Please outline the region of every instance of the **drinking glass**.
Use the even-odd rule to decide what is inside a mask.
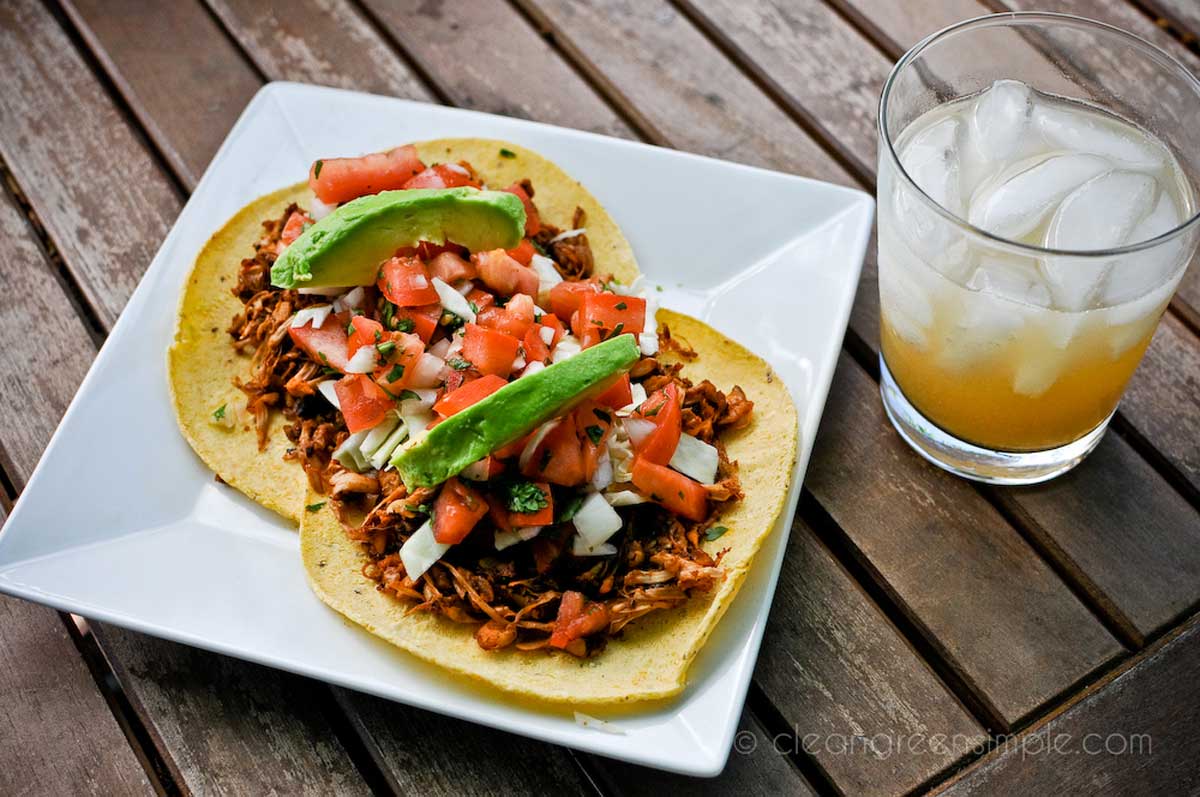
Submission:
[[[1199,228],[1195,187],[1200,185],[1200,82],[1172,57],[1132,34],[1092,20],[1052,13],[1005,13],[953,25],[921,41],[896,64],[883,90],[879,109],[878,258],[881,313],[881,395],[896,431],[922,456],[957,475],[992,483],[1029,485],[1071,470],[1097,445],[1196,248]],[[1168,193],[1178,220],[1148,225]],[[1151,194],[1138,160],[1146,154],[1160,168]],[[1126,240],[1107,237],[1129,217]],[[996,153],[1018,153],[1016,162],[996,158]],[[953,119],[934,131],[929,119]],[[1142,229],[1156,233],[1146,240],[1135,240]],[[1007,225],[1023,234],[991,232]]]

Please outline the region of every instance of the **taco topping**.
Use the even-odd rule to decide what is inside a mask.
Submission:
[[[578,656],[595,655],[633,619],[686,604],[692,594],[709,592],[722,580],[721,552],[711,556],[701,546],[727,531],[718,521],[725,507],[743,497],[735,463],[726,457],[722,434],[749,424],[754,404],[737,385],[725,392],[706,380],[695,385],[680,370],[696,353],[656,324],[654,295],[596,272],[581,208],[564,231],[542,220],[529,179],[491,193],[469,163],[426,165],[411,146],[382,154],[317,161],[309,172],[316,208],[287,207],[281,217],[265,221],[253,255],[242,262],[234,292],[243,305],[229,328],[235,350],[251,356],[250,376],[234,382],[246,396],[245,412],[265,449],[271,410],[282,413],[290,446],[285,457],[302,465],[312,490],[325,496],[308,511],[333,511],[367,556],[362,574],[400,602],[476,627],[475,639],[485,649],[558,650]],[[385,246],[383,228],[424,208],[436,209]],[[389,221],[381,227],[361,220],[372,213]],[[334,290],[329,281],[350,280]]]

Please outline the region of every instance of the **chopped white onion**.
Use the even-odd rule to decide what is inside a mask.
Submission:
[[[431,354],[444,360],[448,357],[451,341],[449,338],[444,338],[428,348],[427,353]]]
[[[542,530],[544,526],[533,526],[520,528],[510,531],[497,530],[494,534],[494,542],[496,550],[502,550],[520,542],[531,540],[537,536]]]
[[[432,284],[438,295],[443,308],[469,323],[475,323],[477,318],[469,303],[462,294],[439,278],[433,277]]]
[[[630,403],[620,410],[622,412],[631,412],[647,400],[647,394],[644,386],[640,383],[633,382],[631,385],[631,394],[632,398]]]
[[[582,727],[592,729],[611,734],[618,735],[625,735],[627,731],[613,723],[603,720],[575,711],[574,716],[575,722]]]
[[[593,493],[585,499],[572,519],[572,521],[585,548],[594,548],[604,543],[622,528],[622,519],[603,497],[597,493]]]
[[[572,549],[573,555],[578,557],[597,556],[605,556],[612,555],[617,553],[617,549],[614,545],[607,543],[601,543],[595,546],[588,546],[581,536],[577,535],[573,538]]]
[[[541,326],[539,329],[539,335],[542,341],[548,346],[552,344],[554,339],[555,331],[554,329],[548,326]]]
[[[408,382],[415,388],[431,388],[437,385],[441,380],[440,376],[445,364],[444,360],[428,352],[423,352],[415,364],[409,365],[413,370]]]
[[[321,395],[333,406],[340,411],[340,403],[336,393],[335,387],[338,380],[334,379],[328,379],[318,383],[317,388]]]
[[[627,285],[621,283],[614,280],[606,284],[608,289],[616,294],[626,296],[635,296],[642,297],[645,282],[644,275],[639,274],[632,282]]]
[[[433,404],[436,403],[438,390],[431,388],[408,388],[409,392],[415,394],[416,398],[405,398],[400,405],[400,410],[401,414],[414,414],[426,411],[432,408]]]
[[[553,244],[563,240],[581,235],[586,234],[586,228],[577,228],[564,231],[550,239],[549,243]]]
[[[579,342],[572,334],[565,334],[555,347],[551,357],[552,363],[557,363],[567,359],[577,354],[582,350]]]
[[[410,440],[414,442],[419,440],[427,434],[427,427],[433,420],[433,415],[430,411],[407,412],[402,409],[401,416],[408,430],[409,434]]]
[[[527,376],[545,369],[545,364],[539,361],[535,361],[525,366],[525,367],[521,372],[519,376],[522,377]]]
[[[338,296],[346,291],[346,287],[338,287],[323,287],[301,288],[296,289],[300,295]]]
[[[633,446],[636,448],[640,447],[647,437],[655,430],[656,426],[652,421],[639,418],[626,418],[622,422]]]
[[[614,423],[608,442],[608,449],[613,466],[613,474],[614,482],[624,483],[632,480],[632,467],[634,455],[631,444],[623,423]]]
[[[545,423],[536,430],[531,438],[525,446],[519,458],[519,468],[524,471],[537,448],[544,439],[559,423],[561,419],[554,419]]]
[[[301,309],[294,315],[290,325],[293,328],[300,328],[311,322],[314,330],[321,328],[333,310],[332,306],[326,304],[313,306]]]
[[[542,302],[548,301],[550,292],[554,286],[563,281],[562,277],[555,266],[554,261],[540,254],[534,254],[531,260],[530,265],[539,278],[538,300]]]
[[[489,478],[489,473],[490,467],[489,456],[472,463],[461,471],[460,476],[471,481],[487,481]]]
[[[408,435],[407,426],[401,421],[392,432],[370,457],[369,461],[371,466],[379,471],[391,467],[389,463],[391,456]]]
[[[637,492],[630,490],[620,490],[615,492],[605,494],[605,498],[611,506],[616,507],[630,506],[645,503],[649,500]]]
[[[379,353],[374,345],[368,344],[359,347],[347,363],[344,369],[346,373],[355,374],[361,374],[370,373],[379,367]]]
[[[401,422],[400,418],[397,412],[393,410],[386,413],[383,420],[371,428],[359,447],[363,457],[368,460],[374,455]]]
[[[607,446],[605,446],[597,462],[597,466],[591,482],[592,487],[598,491],[603,491],[613,483],[613,470],[612,461]]]
[[[511,371],[519,371],[525,368],[528,363],[524,355],[519,353],[514,359],[511,367]]]
[[[365,301],[365,292],[362,287],[356,287],[338,298],[334,302],[335,313],[353,309],[362,309]]]
[[[469,171],[462,166],[456,163],[446,163],[442,165],[447,169],[463,176],[469,177],[470,175]]]
[[[703,484],[715,484],[719,459],[717,448],[686,433],[681,435],[675,451],[668,464],[673,469]]]
[[[652,331],[647,331],[638,334],[638,344],[642,355],[647,356],[654,356],[658,353],[659,347],[659,339],[657,333]]]
[[[468,294],[474,289],[474,283],[470,280],[464,279],[454,286],[459,293],[465,297]]]
[[[362,430],[349,436],[334,452],[332,457],[347,469],[359,472],[366,470],[370,464],[363,456],[360,449],[361,444],[371,430]]]
[[[400,556],[408,577],[415,580],[422,575],[449,549],[450,545],[437,542],[433,534],[432,522],[428,520],[404,543],[400,550]]]
[[[314,196],[310,204],[309,215],[315,222],[320,220],[337,208],[336,204],[326,204]]]

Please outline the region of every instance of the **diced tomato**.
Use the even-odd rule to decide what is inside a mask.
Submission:
[[[707,515],[707,492],[702,485],[688,477],[663,465],[659,465],[649,461],[643,456],[636,456],[632,470],[632,482],[638,490],[672,512],[693,521],[703,521]]]
[[[526,215],[525,233],[526,237],[531,237],[537,234],[540,229],[540,219],[539,214],[530,197],[520,183],[514,183],[503,191],[516,195],[522,202],[524,206]]]
[[[411,384],[416,364],[424,352],[424,343],[417,335],[396,332],[386,334],[384,343],[379,345],[383,365],[375,373],[376,382],[387,391],[394,396]],[[389,343],[394,344],[390,346],[383,345]]]
[[[365,374],[348,374],[335,384],[335,391],[341,411],[345,419],[348,430],[353,433],[374,427],[381,422],[388,411],[395,407],[395,403],[380,386]]]
[[[510,335],[475,324],[466,324],[462,352],[464,358],[468,361],[482,374],[494,374],[501,377],[507,377],[512,370],[513,363],[517,355],[520,344],[518,339]]]
[[[580,309],[584,296],[598,292],[600,287],[595,283],[587,281],[565,281],[556,284],[550,291],[550,310],[560,319],[564,322],[570,322],[572,315]]]
[[[581,593],[574,591],[568,591],[563,594],[551,637],[549,642],[550,646],[565,650],[571,643],[600,631],[609,625],[611,619],[609,611],[603,603],[586,601]]]
[[[302,233],[306,225],[310,225],[314,222],[308,215],[300,211],[293,211],[288,218],[281,233],[280,239],[280,243],[285,246],[289,245],[295,241]]]
[[[464,370],[450,369],[445,379],[443,387],[445,395],[453,392],[471,381],[470,375]]]
[[[513,527],[543,526],[552,524],[554,519],[553,499],[548,482],[533,483],[544,495],[546,502],[546,506],[536,511],[523,513],[509,511],[508,516],[509,524]]]
[[[578,437],[583,459],[585,481],[590,481],[594,476],[603,450],[612,426],[612,413],[594,401],[584,401],[574,412]]]
[[[549,327],[554,331],[554,336],[548,345],[552,352],[555,347],[562,338],[566,331],[564,325],[555,314],[542,315],[540,322],[542,326]]]
[[[576,334],[580,336],[582,348],[586,348],[616,335],[627,333],[639,334],[644,330],[645,324],[646,300],[639,298],[602,292],[584,295],[578,322],[580,329],[576,329]]]
[[[461,257],[456,253],[447,251],[439,254],[428,263],[428,269],[430,274],[451,285],[461,280],[475,279],[477,272],[473,264]]]
[[[599,404],[614,409],[621,409],[632,402],[631,381],[627,372],[614,379],[612,384],[596,397],[595,401]]]
[[[431,261],[438,255],[444,252],[451,252],[465,258],[468,254],[465,247],[448,241],[441,244],[436,244],[426,241],[422,241],[413,247],[403,247],[396,250],[395,255],[400,257],[409,256],[415,256],[425,262]]]
[[[337,204],[381,191],[399,189],[414,176],[425,168],[413,145],[404,145],[385,152],[368,154],[360,157],[323,159],[315,161],[309,172],[309,185],[319,200],[326,204]]]
[[[509,532],[513,531],[513,527],[510,519],[510,514],[505,505],[502,497],[493,495],[489,499],[489,516],[498,530]]]
[[[350,321],[347,327],[348,336],[347,358],[352,358],[359,348],[366,345],[375,345],[384,341],[384,329],[382,324],[363,316],[354,316]]]
[[[403,185],[404,189],[426,188],[431,189],[451,188],[465,186],[479,188],[480,184],[472,180],[468,174],[463,174],[459,169],[466,169],[460,165],[456,169],[447,164],[436,164],[425,169],[411,178]]]
[[[493,452],[494,456],[501,459],[506,459],[519,456],[525,448],[525,446],[532,437],[533,432]]]
[[[316,361],[343,373],[348,362],[347,351],[348,336],[342,321],[338,316],[331,314],[319,328],[314,329],[311,323],[298,327],[289,327],[288,331],[293,343]]]
[[[479,311],[476,322],[483,327],[501,332],[518,339],[523,338],[526,332],[534,325],[534,304],[532,298],[524,294],[517,294],[502,308],[494,306],[484,308]]]
[[[522,339],[522,345],[527,363],[544,362],[549,358],[550,352],[549,346],[542,339],[540,332],[541,327],[536,325],[528,329]]]
[[[518,246],[512,249],[506,250],[507,254],[523,266],[530,266],[533,256],[538,253],[530,239],[524,238]]]
[[[416,307],[401,307],[394,310],[392,325],[400,331],[410,331],[418,336],[423,342],[428,343],[431,339],[437,328],[442,312],[441,303],[430,303],[432,304]]]
[[[578,437],[578,428],[575,414],[571,413],[561,418],[552,430],[546,434],[528,459],[523,473],[530,478],[564,486],[576,486],[585,482],[588,478],[583,448]]]
[[[459,476],[474,481],[489,481],[506,470],[506,464],[495,456],[489,455],[465,468]]]
[[[378,286],[387,299],[399,307],[415,307],[439,302],[438,294],[433,287],[424,264],[418,258],[411,257],[394,257],[384,263],[380,270]]]
[[[484,496],[455,477],[453,477],[444,483],[433,507],[433,528],[435,541],[444,544],[457,544],[463,540],[488,511],[488,505]]]
[[[495,296],[488,292],[479,288],[473,288],[467,293],[465,298],[478,309],[477,313],[482,310],[495,305]]]
[[[507,382],[504,378],[492,374],[488,374],[480,378],[466,383],[442,397],[433,407],[434,411],[445,418],[455,414],[485,398],[505,386]]]
[[[504,297],[508,297],[518,293],[524,293],[532,296],[537,294],[540,281],[536,273],[531,269],[522,265],[501,249],[473,253],[471,258],[476,267],[483,282],[494,291]]]
[[[656,428],[635,448],[638,455],[655,464],[665,465],[669,462],[675,451],[682,433],[682,396],[674,383],[668,383],[665,387],[653,393],[638,408],[634,416],[654,423]]]

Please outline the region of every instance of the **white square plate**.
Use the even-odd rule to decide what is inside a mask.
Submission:
[[[758,650],[803,476],[838,355],[870,231],[874,202],[860,191],[597,135],[468,111],[297,84],[272,83],[256,94],[220,149],[115,326],[0,535],[0,590],[96,619],[295,672],[509,731],[625,760],[694,775],[714,776],[724,767]],[[662,304],[699,317],[764,356],[785,380],[800,411],[800,452],[785,514],[766,543],[739,595],[691,671],[689,688],[673,703],[616,717],[623,736],[579,727],[568,710],[551,713],[514,705],[501,695],[466,687],[349,624],[310,593],[300,566],[296,530],[231,489],[218,485],[179,434],[168,397],[165,361],[180,292],[195,255],[212,232],[251,199],[302,178],[316,157],[381,150],[403,142],[451,136],[482,136],[514,141],[553,159],[597,195],[626,233],[649,280],[663,287]],[[180,564],[203,577],[181,579]]]

